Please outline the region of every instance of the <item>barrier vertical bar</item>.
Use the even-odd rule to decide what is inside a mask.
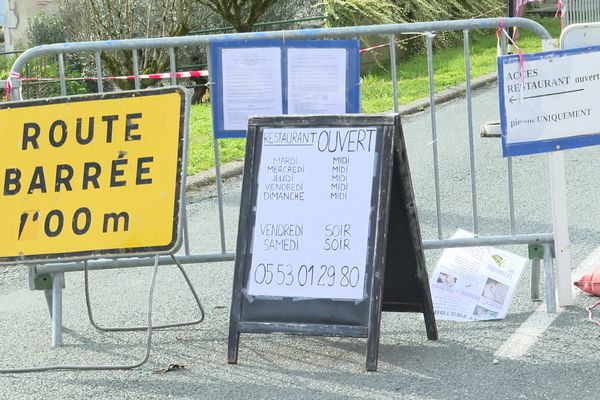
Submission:
[[[58,55],[59,71],[59,75],[61,94],[63,96],[67,96],[66,77],[65,72],[64,57],[63,53],[59,53]]]
[[[397,74],[396,51],[395,44],[395,35],[390,33],[390,56],[391,70],[393,89],[394,106],[394,110],[397,114],[399,111],[398,87]]]
[[[175,51],[174,47],[170,47],[169,50],[170,65],[171,79],[171,85],[175,86],[177,85],[176,68],[176,60]]]
[[[220,161],[219,151],[218,144],[218,139],[213,136],[214,155],[215,161],[215,170],[218,198],[218,207],[219,215],[220,231],[221,249],[222,253],[226,253],[226,243],[224,223],[224,213],[223,194],[223,190],[221,178]],[[209,49],[207,49],[207,64],[209,71],[212,71],[211,58]],[[211,101],[211,103],[211,109],[213,106]]]
[[[591,22],[591,13],[592,1],[588,0],[586,0],[586,4],[587,3],[585,8],[586,16],[586,21],[584,22],[588,23]]]
[[[48,309],[51,320],[52,318],[52,303],[53,305],[52,296],[52,289],[44,289],[44,293]]]
[[[64,272],[60,272],[52,274],[52,346],[55,347],[62,346],[63,342],[62,331],[62,291]]]
[[[544,249],[544,262],[545,284],[545,293],[546,309],[548,313],[552,313],[556,312],[556,304],[554,287],[553,268],[553,260],[552,255],[551,248],[549,244],[546,243],[543,245]]]
[[[531,292],[531,300],[535,301],[540,300],[539,284],[540,280],[540,259],[535,257],[532,261],[531,280],[530,284]]]
[[[507,157],[507,170],[508,190],[509,212],[509,216],[510,234],[511,236],[515,235],[514,201],[513,178],[512,164],[513,162],[511,157]],[[507,48],[506,36],[501,34],[501,51],[503,55],[506,54]]]
[[[139,74],[139,62],[138,49],[134,49],[133,51],[132,49],[133,69],[135,89],[136,90],[140,90],[141,86]]]
[[[437,134],[435,104],[434,81],[433,58],[432,41],[433,33],[427,31],[427,46],[428,68],[429,80],[430,102],[431,125],[432,129],[432,144],[434,163],[434,183],[436,195],[436,207],[437,221],[438,239],[442,239],[441,205],[439,175],[439,162],[437,140]]]
[[[183,193],[181,204],[182,204],[182,223],[184,246],[184,251],[186,255],[190,255],[190,249],[189,230],[187,216],[187,189]],[[170,72],[171,74],[171,86],[177,86],[176,65],[176,56],[174,47],[170,47],[169,50]],[[187,171],[184,171],[185,176],[187,177]]]
[[[590,0],[586,0],[586,4],[587,3],[585,8],[586,16],[586,21],[584,22],[591,22],[591,7],[592,5]]]
[[[223,190],[221,178],[220,165],[220,161],[218,145],[218,139],[214,138],[213,141],[214,146],[215,168],[216,179],[218,195],[218,202],[219,218],[220,226],[221,248],[222,253],[226,253],[226,244],[224,224],[224,213],[223,194]]]
[[[513,171],[513,162],[512,157],[507,157],[507,170],[509,205],[509,211],[510,233],[511,235],[515,235],[515,208],[514,204]]]
[[[62,337],[62,285],[64,274],[65,273],[61,272],[52,274],[52,346],[55,347],[62,346],[63,342]],[[66,96],[67,94],[64,59],[63,53],[59,53],[58,55],[60,87],[62,96]]]
[[[30,68],[29,64],[26,64],[25,67],[25,75],[27,76],[31,76],[30,72]],[[31,85],[27,85],[27,91],[26,91],[28,99],[29,98],[31,98],[32,94],[30,93],[32,93],[31,89]],[[10,79],[9,77],[8,79]]]
[[[473,120],[472,93],[470,71],[471,67],[470,64],[469,31],[464,29],[464,50],[466,89],[467,115],[468,134],[469,144],[469,155],[471,175],[471,188],[472,202],[473,224],[473,233],[477,235],[479,230],[476,182],[475,160],[475,156],[473,132]]]
[[[99,51],[95,52],[95,59],[97,74],[97,87],[98,93],[102,93],[104,92],[103,79],[103,74],[102,65],[101,54]]]

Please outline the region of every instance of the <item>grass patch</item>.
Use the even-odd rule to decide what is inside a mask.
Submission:
[[[215,165],[211,110],[209,105],[201,104],[192,107],[190,122],[190,147],[187,170],[189,175],[208,169]],[[398,88],[400,104],[406,104],[412,101],[429,95],[428,68],[426,54],[419,53],[398,62],[397,66]],[[388,111],[393,108],[393,95],[390,68],[381,67],[361,78],[361,99],[363,112],[372,113]],[[464,53],[463,45],[460,43],[455,47],[436,50],[433,55],[435,90],[439,91],[463,82],[465,78]],[[496,58],[497,52],[495,30],[471,32],[470,51],[471,79],[482,76],[496,71]],[[221,163],[244,159],[245,139],[222,139],[218,141]],[[523,31],[517,43],[525,53],[541,51],[541,41],[533,32]],[[560,24],[558,19],[552,18],[539,19],[531,18],[543,24],[553,37],[560,36]]]
[[[398,60],[397,65],[398,89],[400,104],[406,104],[417,99],[429,96],[428,65],[426,54],[418,54],[403,60]],[[389,111],[393,106],[393,95],[390,68],[379,68],[362,78],[361,87],[362,109],[365,113],[373,113]],[[440,49],[434,52],[433,61],[435,91],[439,91],[458,84],[465,81],[464,49],[461,43],[455,47]],[[489,30],[470,33],[470,54],[471,78],[479,77],[496,71],[497,41],[494,30]],[[516,43],[525,53],[541,51],[541,41],[537,35],[529,31],[524,31]],[[536,19],[543,24],[553,37],[558,37],[560,33],[560,24],[558,19]]]
[[[187,173],[191,175],[201,171],[207,170],[215,165],[214,152],[214,145],[212,123],[212,118],[210,105],[204,104],[198,104],[191,107],[190,124],[189,151]],[[222,139],[218,141],[219,147],[219,155],[221,163],[243,159],[245,151],[245,139],[235,138],[237,139]]]

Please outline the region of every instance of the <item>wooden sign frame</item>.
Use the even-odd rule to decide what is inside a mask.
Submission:
[[[377,369],[381,314],[383,306],[392,311],[424,312],[428,338],[433,340],[437,339],[437,332],[423,255],[421,241],[399,115],[377,115],[301,116],[254,117],[249,122],[243,182],[231,310],[228,350],[228,363],[237,363],[240,333],[267,333],[278,332],[305,335],[367,337],[366,370],[373,371]],[[290,128],[376,128],[375,149],[372,183],[363,300],[325,298],[302,298],[282,296],[251,296],[247,290],[252,259],[252,247],[256,227],[257,197],[260,190],[258,183],[265,129]],[[390,252],[386,250],[387,243],[395,238],[388,235],[388,222],[393,222],[397,215],[403,215],[404,240],[411,251],[398,260],[387,260],[393,262],[401,261],[402,273],[394,275],[417,289],[411,291],[411,296],[403,296],[395,291],[393,282],[387,284],[384,297],[384,277],[389,273],[386,258]],[[399,211],[390,221],[391,200],[401,200],[405,204],[393,204]]]

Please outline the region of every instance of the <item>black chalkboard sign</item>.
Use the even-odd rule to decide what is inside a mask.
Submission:
[[[237,363],[240,332],[268,333],[277,332],[306,335],[367,337],[367,370],[377,370],[381,310],[420,312],[424,313],[428,339],[437,339],[437,334],[400,120],[398,115],[363,115],[334,116],[284,116],[251,118],[249,122],[240,213],[230,324],[228,354],[229,363]]]

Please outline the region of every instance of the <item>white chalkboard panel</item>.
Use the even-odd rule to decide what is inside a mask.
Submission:
[[[374,169],[378,128],[374,126],[340,127],[286,127],[264,128],[259,133],[262,150],[257,179],[256,213],[251,251],[252,257],[246,291],[248,296],[268,296],[362,300],[366,298],[365,279]]]

